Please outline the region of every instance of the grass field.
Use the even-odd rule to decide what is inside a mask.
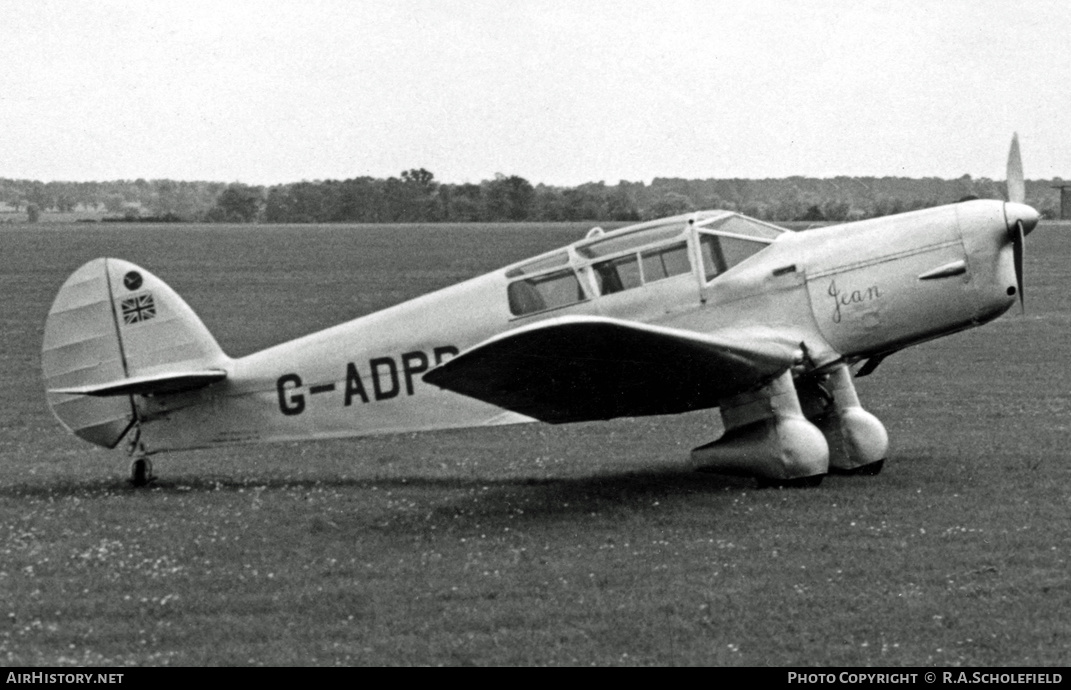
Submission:
[[[586,227],[343,227],[51,226],[1,228],[0,371],[5,399],[0,411],[0,665],[418,664],[1061,665],[1071,664],[1071,468],[1067,449],[1071,431],[1071,226],[1049,223],[1027,238],[1027,316],[1011,313],[991,325],[896,354],[857,386],[865,405],[886,423],[894,445],[883,474],[870,478],[829,477],[817,490],[755,490],[751,481],[694,474],[686,469],[687,452],[718,434],[717,413],[563,426],[532,425],[304,444],[279,444],[155,457],[159,480],[148,490],[130,489],[125,454],[96,449],[65,433],[46,408],[38,369],[43,320],[58,286],[80,263],[102,254],[134,260],[164,279],[192,305],[229,354],[237,356],[375,310],[581,237]]]

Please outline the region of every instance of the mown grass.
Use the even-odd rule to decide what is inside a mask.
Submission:
[[[756,491],[751,482],[688,472],[687,451],[719,433],[711,413],[565,426],[533,425],[302,444],[254,446],[156,457],[157,482],[147,492],[130,489],[124,454],[96,450],[63,432],[42,401],[38,355],[43,319],[55,291],[70,271],[94,255],[120,256],[142,264],[172,284],[199,313],[227,351],[235,356],[394,303],[582,236],[583,228],[381,227],[201,228],[65,228],[0,231],[6,264],[0,276],[4,402],[0,416],[0,664],[396,664],[1065,665],[1071,660],[1071,578],[1068,567],[1071,497],[1067,448],[1071,403],[1068,227],[1049,223],[1028,238],[1027,316],[1009,315],[988,326],[896,354],[858,386],[865,405],[886,422],[894,443],[884,474],[871,478],[830,477],[815,491]]]

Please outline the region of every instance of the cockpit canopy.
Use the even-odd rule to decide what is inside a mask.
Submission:
[[[703,211],[630,226],[607,233],[592,233],[565,249],[546,254],[506,270],[506,277],[512,279],[507,289],[511,315],[524,316],[639,287],[671,277],[695,272],[697,266],[701,266],[699,276],[706,283],[762,249],[786,231],[775,226],[727,211]]]

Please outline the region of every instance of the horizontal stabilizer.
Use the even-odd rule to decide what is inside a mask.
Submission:
[[[600,317],[563,317],[533,324],[496,336],[464,352],[425,374],[424,381],[545,422],[559,423],[678,413],[718,406],[718,401],[749,389],[785,371],[799,359],[798,347],[774,337],[737,339]]]
[[[106,383],[67,388],[49,389],[49,393],[96,396],[100,397],[130,395],[148,395],[178,393],[198,389],[222,380],[226,378],[226,372],[218,370],[168,372],[160,374],[125,378]]]

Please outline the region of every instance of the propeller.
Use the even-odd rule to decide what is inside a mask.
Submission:
[[[1025,183],[1017,133],[1014,133],[1007,162],[1007,192],[1008,202],[1005,207],[1009,238],[1013,248],[1013,260],[1021,311],[1025,315],[1024,270],[1025,236],[1037,223],[1037,212],[1025,204]],[[1030,229],[1024,228],[1024,218],[1030,220]]]
[[[1025,183],[1020,152],[1020,148],[1017,133],[1014,133],[1009,152],[1007,164],[1007,193],[1008,201],[1021,204],[1025,202]]]

